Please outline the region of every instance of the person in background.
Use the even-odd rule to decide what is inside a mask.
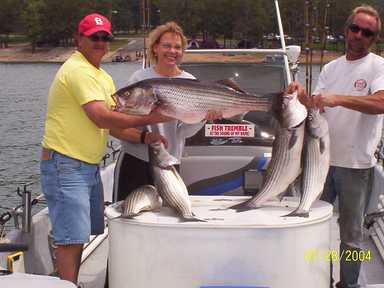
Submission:
[[[377,39],[381,30],[381,21],[378,13],[373,7],[364,5],[355,8],[347,20],[345,28],[346,54],[327,64],[322,70],[313,96],[306,95],[302,86],[296,82],[290,85],[288,90],[292,92],[298,90],[301,101],[308,107],[322,109],[329,125],[331,148],[330,168],[321,199],[333,203],[338,195],[339,203],[340,251],[340,281],[335,286],[339,288],[359,287],[358,281],[361,263],[358,259],[345,259],[350,255],[360,253],[363,236],[363,222],[371,192],[374,168],[377,161],[373,156],[382,134],[382,129],[384,106],[384,59],[370,52],[371,47]]]
[[[196,133],[204,126],[204,122],[193,124],[186,124],[178,120],[174,120],[169,122],[143,127],[139,129],[131,129],[131,134],[128,141],[122,141],[122,147],[117,162],[115,170],[115,175],[113,200],[117,201],[125,199],[128,194],[136,188],[144,185],[153,183],[149,161],[148,144],[160,141],[164,143],[169,153],[178,159],[182,159],[181,158],[185,143],[185,139],[192,136]],[[173,22],[168,22],[155,28],[149,35],[149,52],[151,63],[156,64],[148,68],[139,70],[134,73],[129,80],[129,83],[133,83],[143,80],[153,78],[179,78],[196,79],[193,75],[183,70],[179,67],[185,50],[187,45],[187,41],[180,26]],[[221,112],[209,111],[206,117],[207,120],[211,120],[221,118]]]
[[[104,232],[104,209],[103,190],[98,165],[104,154],[109,133],[116,130],[122,138],[127,128],[170,120],[170,118],[160,115],[156,111],[146,116],[130,116],[116,112],[111,109],[114,102],[110,96],[116,91],[112,78],[100,67],[101,59],[108,51],[109,43],[112,39],[111,24],[103,15],[94,13],[86,16],[79,23],[77,36],[78,48],[62,66],[57,73],[50,88],[49,93],[44,135],[42,141],[41,178],[42,189],[47,201],[54,240],[56,247],[55,252],[56,266],[60,278],[66,280],[77,283],[83,244],[88,242],[90,234],[100,234]]]

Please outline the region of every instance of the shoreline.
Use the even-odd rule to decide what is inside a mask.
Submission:
[[[7,48],[0,48],[0,63],[6,64],[29,63],[55,63],[60,64],[67,60],[76,49],[75,47],[36,48],[36,52],[32,53],[30,44],[23,43],[25,44],[12,44]],[[184,57],[184,62],[263,62],[265,58],[265,55],[224,55],[202,54],[186,54]],[[342,52],[324,51],[323,64],[330,62],[343,54]],[[122,50],[118,49],[110,52],[103,58],[103,63],[111,63],[116,56],[120,54]],[[320,51],[313,51],[312,64],[321,64]],[[128,62],[138,61],[134,51],[125,53],[133,60]],[[306,63],[306,55],[302,52],[299,59],[299,63]]]

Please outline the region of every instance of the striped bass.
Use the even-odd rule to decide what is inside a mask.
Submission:
[[[300,203],[296,210],[286,216],[293,216],[308,217],[310,208],[315,200],[319,198],[323,190],[329,169],[330,149],[330,143],[328,125],[327,120],[320,114],[318,110],[310,110],[306,122],[306,131],[304,139],[303,158],[303,172],[301,186],[302,193]]]
[[[122,213],[121,217],[126,218],[131,218],[140,214],[141,212],[155,210],[159,209],[162,205],[162,200],[159,195],[156,188],[151,185],[143,185],[134,190],[127,196],[122,205]]]
[[[262,187],[258,193],[251,199],[236,205],[229,207],[240,212],[261,207],[263,203],[283,193],[288,187],[301,173],[301,154],[303,146],[305,124],[304,120],[298,127],[292,128],[279,128],[276,134],[276,137],[273,143],[271,160],[267,168],[266,175]]]
[[[282,93],[278,93],[267,95],[255,95],[246,93],[231,80],[224,80],[219,83],[215,82],[206,82],[192,79],[176,78],[154,78],[137,82],[119,90],[112,97],[116,104],[116,111],[132,114],[146,115],[156,108],[164,115],[180,120],[186,123],[197,123],[203,120],[206,116],[208,111],[218,111],[222,112],[224,118],[229,118],[244,112],[253,111],[270,111],[273,97],[279,97]]]
[[[192,207],[186,185],[177,171],[174,166],[174,157],[167,152],[164,146],[161,142],[151,144],[149,147],[150,159],[152,166],[152,173],[156,187],[164,203],[168,204],[169,207],[173,209],[182,217],[184,221],[205,221],[195,217],[192,211]],[[168,157],[163,157],[168,153]],[[168,165],[166,161],[170,161]]]

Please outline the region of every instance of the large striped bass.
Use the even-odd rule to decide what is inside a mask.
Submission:
[[[301,151],[302,153],[305,125],[305,120],[300,125],[294,128],[279,128],[276,134],[276,137],[273,143],[271,160],[267,168],[266,175],[262,187],[255,196],[251,199],[231,207],[230,208],[239,211],[244,211],[261,207],[264,203],[272,198],[277,196],[284,192],[295,180],[301,174]]]
[[[165,205],[166,204],[173,209],[182,217],[184,221],[205,221],[195,217],[192,211],[192,207],[187,188],[181,177],[173,165],[177,163],[177,159],[173,159],[174,157],[168,153],[161,142],[157,142],[149,145],[150,159],[152,166],[152,173],[155,185]]]
[[[206,116],[208,111],[218,111],[222,112],[224,118],[229,118],[244,112],[253,111],[270,111],[273,97],[279,97],[282,93],[278,93],[267,95],[257,95],[249,94],[245,92],[233,82],[226,80],[219,83],[215,82],[206,82],[192,79],[174,78],[153,78],[140,81],[119,90],[112,96],[116,103],[116,110],[123,113],[144,115],[149,113],[156,108],[164,115],[180,120],[186,123],[197,123],[203,120]]]
[[[308,217],[310,208],[315,200],[319,198],[323,190],[329,169],[330,145],[329,133],[327,120],[320,114],[318,110],[310,110],[306,122],[306,131],[304,139],[303,158],[303,173],[301,181],[301,187],[302,193],[300,203],[296,210],[286,216],[293,216]]]
[[[151,185],[144,185],[139,187],[134,190],[127,196],[122,205],[122,213],[121,217],[126,218],[131,218],[138,215],[144,211],[150,211],[159,209],[162,205],[162,200],[159,195],[156,188]]]

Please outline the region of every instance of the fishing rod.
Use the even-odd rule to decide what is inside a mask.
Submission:
[[[305,31],[305,64],[306,62],[305,69],[305,74],[306,92],[308,96],[309,94],[309,68],[310,62],[309,64],[310,56],[310,28],[310,9],[312,2],[311,0],[306,0],[305,3],[304,11]]]
[[[143,0],[141,1],[142,5],[143,25],[142,24],[143,30],[143,68],[146,68],[150,66],[150,61],[148,53],[148,49],[146,46],[146,40],[150,26],[150,0]]]
[[[309,38],[309,48],[310,53],[309,78],[309,87],[308,89],[309,93],[312,93],[313,71],[313,44],[315,41],[316,36],[317,37],[318,28],[317,30],[318,23],[318,9],[312,0],[312,9],[310,10],[312,13],[310,16],[310,20],[311,25],[310,30],[311,34]]]
[[[329,0],[326,0],[324,12],[323,25],[321,41],[322,45],[321,46],[320,68],[320,72],[322,70],[324,57],[324,52],[326,48],[327,39],[327,35],[329,34],[328,15],[328,11],[331,5]]]

